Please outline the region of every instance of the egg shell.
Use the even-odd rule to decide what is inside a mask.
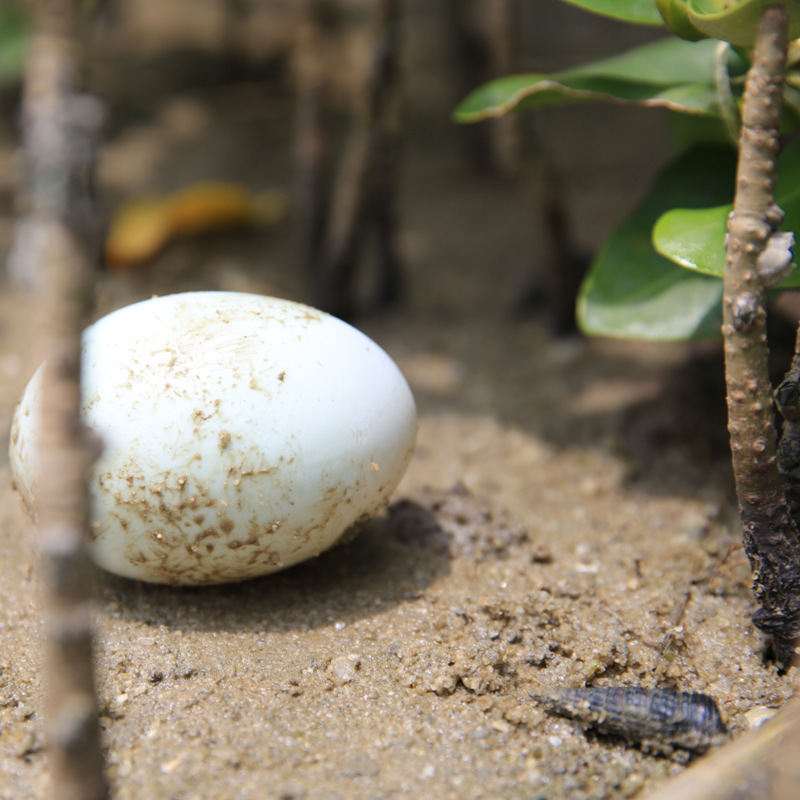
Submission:
[[[83,421],[102,441],[103,451],[90,473],[90,552],[101,567],[119,575],[156,583],[198,585],[241,580],[281,570],[326,550],[386,504],[409,464],[416,438],[416,411],[410,388],[392,359],[365,335],[338,319],[307,306],[280,299],[240,293],[196,292],[154,298],[119,310],[99,320],[83,333],[82,363]],[[35,515],[37,491],[36,454],[42,369],[27,386],[12,423],[10,460],[16,486]]]

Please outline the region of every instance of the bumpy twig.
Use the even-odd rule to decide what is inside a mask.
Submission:
[[[776,434],[769,377],[765,303],[766,291],[781,277],[782,259],[773,257],[787,242],[774,232],[783,215],[774,204],[775,162],[779,148],[779,129],[786,56],[788,17],[783,7],[771,7],[763,13],[745,89],[736,197],[728,226],[727,257],[724,282],[723,325],[731,450],[741,519],[744,530],[744,546],[754,572],[754,592],[760,605],[753,618],[757,627],[772,637],[778,663],[787,667],[794,654],[794,643],[800,631],[800,540],[797,527],[788,512],[783,483],[776,456]]]
[[[41,492],[38,522],[48,641],[48,745],[54,796],[64,800],[98,800],[107,796],[94,691],[90,603],[92,568],[84,546],[88,515],[86,475],[92,458],[80,424],[80,334],[92,294],[85,237],[87,205],[84,200],[93,140],[100,116],[97,104],[73,91],[77,67],[76,36],[81,0],[41,0],[34,4],[35,33],[26,74],[24,104],[24,140],[28,171],[27,212],[22,229],[27,233],[17,244],[17,262],[36,274],[31,282],[37,289],[41,345],[46,361],[43,389],[39,463]]]

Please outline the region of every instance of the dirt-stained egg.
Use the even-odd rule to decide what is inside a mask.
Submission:
[[[96,562],[111,573],[157,583],[193,585],[243,580],[283,569],[326,550],[385,505],[408,466],[416,439],[416,411],[411,391],[393,360],[366,336],[340,320],[305,305],[258,295],[223,292],[194,292],[156,298],[123,308],[99,320],[84,332],[82,362],[83,420],[104,445],[90,475],[90,550]],[[16,486],[34,516],[38,486],[36,454],[42,369],[27,386],[12,423],[10,462]]]

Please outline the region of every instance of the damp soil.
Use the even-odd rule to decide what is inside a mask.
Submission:
[[[754,607],[736,513],[726,446],[721,355],[717,345],[646,344],[554,336],[546,312],[518,312],[516,302],[541,251],[532,197],[543,189],[531,179],[503,180],[473,171],[454,144],[447,119],[420,115],[408,136],[401,211],[407,290],[402,307],[382,314],[368,309],[355,323],[397,359],[415,394],[420,417],[416,455],[389,508],[347,543],[280,574],[219,587],[169,588],[98,574],[96,668],[109,777],[115,798],[294,798],[616,798],[643,794],[685,769],[685,759],[643,750],[547,713],[531,697],[566,687],[641,686],[704,692],[715,700],[734,738],[779,708],[790,695],[795,669],[780,677],[749,619]],[[5,281],[0,299],[0,570],[0,799],[11,800],[46,796],[41,606],[34,546],[23,507],[12,489],[5,452],[11,411],[34,365],[35,308]],[[214,92],[166,95],[136,136],[113,137],[104,156],[109,207],[128,180],[131,190],[173,188],[186,181],[220,176],[289,188],[289,136],[259,104],[243,102],[255,90],[248,84]],[[633,205],[668,154],[663,117],[619,109],[614,128],[583,110],[552,115],[551,152],[570,166],[565,177],[579,245],[591,248]],[[176,243],[144,270],[99,278],[97,314],[151,295],[194,288],[263,292],[303,300],[309,295],[289,225],[260,232],[227,234]],[[592,149],[573,132],[592,130]],[[10,207],[0,232],[7,247]],[[4,155],[15,146],[7,130]]]

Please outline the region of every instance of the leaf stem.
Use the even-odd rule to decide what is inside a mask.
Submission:
[[[735,146],[738,142],[739,136],[740,121],[735,99],[732,92],[728,67],[728,55],[730,51],[730,46],[728,42],[720,41],[714,51],[714,78],[715,88],[722,118],[728,137]]]

